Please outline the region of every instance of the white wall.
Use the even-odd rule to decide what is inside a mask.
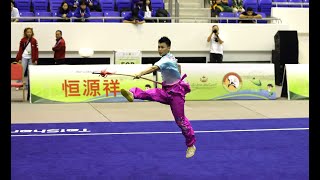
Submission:
[[[290,29],[293,30],[297,30],[299,34],[300,33],[309,33],[309,8],[288,8],[279,7],[275,8],[272,8],[271,11],[271,16],[274,17],[280,18],[282,20],[282,24],[286,24],[290,25]]]
[[[156,56],[157,46],[158,39],[162,36],[168,36],[172,41],[172,51],[178,53],[182,53],[193,56],[200,56],[207,55],[209,51],[209,45],[206,41],[211,29],[212,24],[206,23],[166,23],[162,24],[154,23],[140,25],[105,23],[18,23],[12,23],[11,28],[11,45],[12,57],[14,57],[19,45],[22,35],[24,27],[32,27],[39,45],[40,57],[52,57],[52,53],[51,49],[55,42],[55,31],[58,29],[62,30],[67,45],[68,57],[77,56],[78,48],[87,47],[93,48],[97,56],[105,57],[111,55],[112,51],[120,49],[136,49],[142,51],[144,55]],[[225,61],[232,60],[250,60],[254,61],[265,60],[271,60],[271,50],[274,49],[274,36],[278,30],[286,30],[290,29],[288,25],[282,24],[219,24],[221,36],[225,42]]]
[[[299,40],[299,63],[302,64],[309,64],[309,34],[301,34],[298,36]]]

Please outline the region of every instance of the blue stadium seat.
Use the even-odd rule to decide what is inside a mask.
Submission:
[[[278,5],[272,4],[272,7],[288,7],[288,5]],[[287,0],[273,0],[273,2],[287,2]]]
[[[271,15],[272,1],[273,0],[259,0],[259,4],[258,2],[259,6],[260,12],[262,12],[266,14],[266,16],[270,16]]]
[[[34,17],[34,13],[33,12],[29,12],[24,11],[20,12],[18,13],[20,13],[20,17]],[[34,19],[19,19],[19,22],[33,22],[36,20]]]
[[[125,11],[121,13],[121,17],[125,17],[130,14],[132,14],[132,12],[130,11]]]
[[[49,1],[47,0],[32,0],[32,4],[34,9],[34,12],[41,12],[39,11],[43,12],[47,12],[48,8],[48,5]]]
[[[41,11],[39,12],[35,12],[35,16],[38,17],[52,17],[52,13],[51,12],[47,12]],[[37,22],[52,22],[52,19],[36,19]]]
[[[252,8],[254,12],[258,12],[258,4],[257,0],[243,0],[243,4],[245,9],[249,7],[251,7]]]
[[[57,12],[52,12],[52,17],[57,17]],[[56,22],[57,22],[57,19],[54,19],[51,21]]]
[[[156,11],[158,9],[165,9],[164,3],[163,0],[151,0],[151,3],[152,9]]]
[[[29,12],[31,11],[30,6],[31,8],[31,0],[15,0],[15,7],[18,8],[19,12]]]
[[[104,14],[105,17],[120,17],[120,12],[116,11],[105,11]],[[106,19],[105,22],[109,22],[118,23],[122,21],[119,19]]]
[[[219,17],[235,17],[235,14],[232,12],[220,12],[219,15]],[[226,22],[231,23],[236,23],[236,20],[227,20],[229,21],[225,20],[219,20],[219,23],[228,23]]]
[[[100,5],[103,12],[110,11],[114,11],[115,9],[115,7],[114,0],[100,0]]]
[[[89,17],[103,17],[103,12],[91,12],[90,14],[92,15]],[[89,23],[90,22],[103,22],[103,19],[90,19]]]
[[[128,9],[126,8],[131,9],[131,0],[115,0],[116,2],[117,9],[120,13],[122,10],[123,9]]]
[[[51,13],[52,12],[57,12],[63,1],[64,0],[49,0],[49,5]]]
[[[309,3],[309,0],[302,0],[303,3]],[[309,8],[309,5],[303,5],[304,8]]]
[[[290,7],[297,7],[300,8],[298,7],[302,8],[303,7],[301,3],[302,3],[302,0],[288,0],[289,3],[297,3],[295,4],[291,4],[287,6]]]
[[[75,16],[75,12],[71,12],[72,14],[71,18],[74,18]],[[76,19],[71,19],[71,22],[74,22],[75,20]]]
[[[234,16],[237,18],[239,18],[239,17],[241,13],[242,12],[236,12]],[[236,23],[238,23],[238,20],[236,20]]]

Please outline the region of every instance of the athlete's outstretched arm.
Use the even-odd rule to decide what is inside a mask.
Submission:
[[[139,78],[144,75],[152,73],[155,71],[159,70],[159,67],[157,66],[152,66],[152,67],[145,69],[147,70],[142,71],[134,76],[136,77],[134,78]]]

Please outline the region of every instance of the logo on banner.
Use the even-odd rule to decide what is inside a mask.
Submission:
[[[208,77],[207,77],[203,75],[200,79],[201,82],[207,82],[208,81]]]
[[[227,73],[223,78],[222,83],[225,89],[230,92],[235,92],[241,89],[242,84],[242,80],[240,76],[237,73],[233,72],[229,72],[231,73]]]
[[[84,129],[29,129],[17,130],[13,130],[12,129],[11,134],[42,134],[47,134],[64,133],[90,133],[91,131],[86,128],[82,128]]]

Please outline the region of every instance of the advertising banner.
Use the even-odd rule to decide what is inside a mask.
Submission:
[[[110,75],[106,77],[102,77],[97,74],[92,74],[92,72],[101,72],[101,70],[107,70],[108,72],[133,75],[151,66],[146,64],[144,65],[136,65],[54,65],[56,66],[32,65],[29,66],[31,103],[67,103],[90,102],[123,102],[128,101],[121,95],[120,91],[122,88],[127,89],[134,87],[138,87],[144,90],[148,84],[151,88],[155,87],[154,83],[143,79],[133,80],[133,78],[128,76]],[[143,76],[146,78],[153,79],[153,74]]]
[[[191,92],[186,95],[186,100],[239,100],[243,99],[272,100],[276,99],[275,85],[274,68],[274,64],[234,64],[230,63],[220,64],[199,64],[190,63],[186,64],[181,64],[182,74],[186,73],[188,77],[184,80],[191,85]],[[162,81],[160,72],[158,72],[157,77],[158,81]]]
[[[309,99],[309,64],[286,64],[285,67],[286,75],[287,79],[288,99],[291,100],[298,100]]]

